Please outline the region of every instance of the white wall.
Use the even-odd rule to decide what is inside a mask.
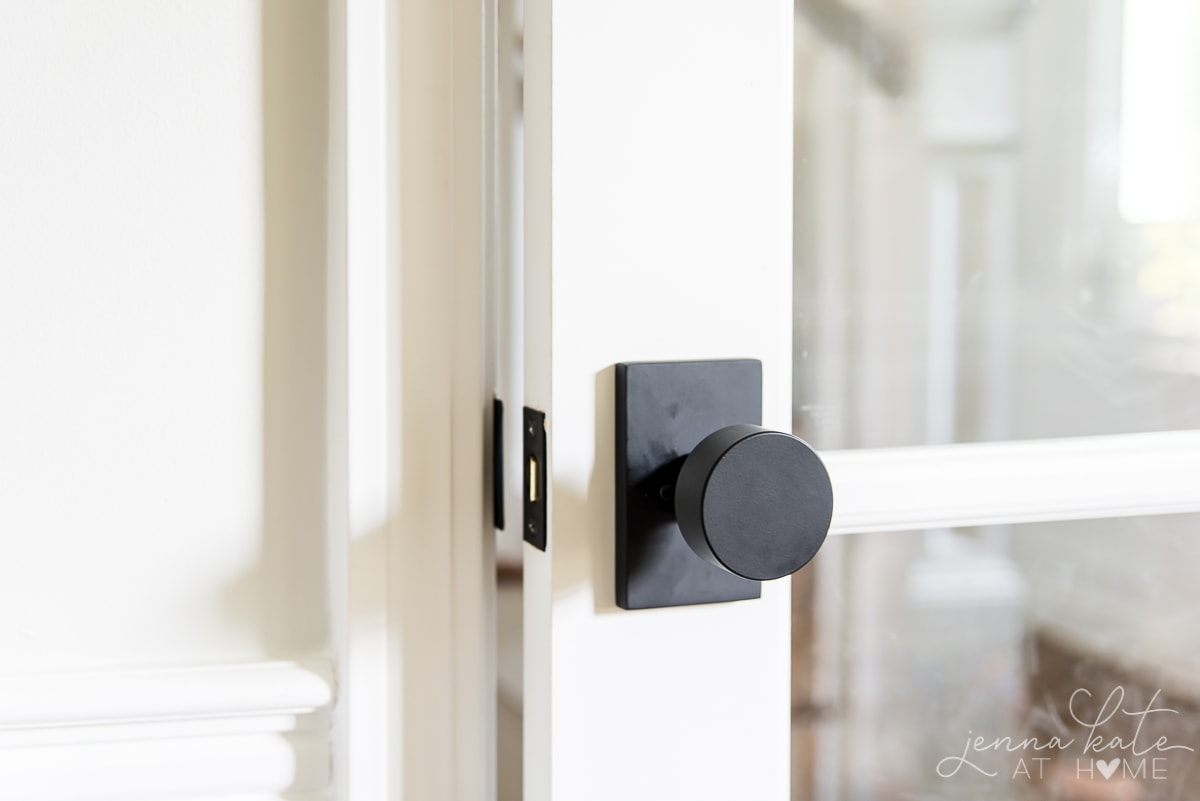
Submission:
[[[220,665],[324,654],[329,645],[326,501],[328,9],[324,2],[10,0],[0,5],[0,674],[8,698],[41,698],[46,708],[0,706],[1,744],[65,747],[62,720],[97,724],[73,730],[74,750],[0,753],[0,783],[17,798],[168,796],[171,789],[312,790],[328,780],[328,743],[317,720],[312,738],[280,739],[277,731],[301,724],[235,710],[274,687],[288,699],[313,673],[281,666],[278,681],[261,683],[250,668],[179,678],[167,666]],[[187,772],[108,770],[103,766],[153,762],[151,741],[168,737],[170,758],[197,766],[236,757],[214,782],[187,785]],[[90,697],[89,687],[116,687],[104,715],[149,728],[103,727],[68,699]],[[71,692],[26,696],[46,674],[72,673]],[[244,754],[274,752],[280,759],[239,769],[237,736],[255,737]],[[210,719],[165,731],[146,723],[155,708],[180,720]],[[288,713],[312,712],[330,701],[326,674],[317,693]],[[204,689],[205,702],[190,704],[188,684]],[[81,765],[74,786],[64,764]],[[192,741],[188,734],[235,736]],[[151,672],[120,679],[131,668]]]
[[[288,544],[320,542],[323,421],[324,197],[309,190],[324,172],[322,85],[301,109],[284,83],[297,66],[325,75],[321,49],[301,58],[280,37],[298,21],[245,2],[9,2],[0,11],[0,93],[5,121],[0,134],[0,356],[0,484],[5,488],[0,506],[0,670],[255,657],[323,643],[322,603],[282,606],[267,596],[269,564]],[[289,563],[289,582],[316,580],[321,565]],[[294,125],[315,125],[315,142],[296,139]]]

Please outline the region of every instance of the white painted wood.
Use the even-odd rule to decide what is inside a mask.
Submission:
[[[397,770],[391,757],[401,735],[395,654],[403,652],[398,629],[388,628],[388,552],[398,497],[398,478],[391,466],[396,443],[393,422],[398,416],[398,394],[395,386],[397,301],[393,291],[399,270],[395,242],[398,190],[396,60],[397,27],[395,6],[379,0],[351,0],[333,5],[331,13],[344,15],[339,59],[331,59],[331,70],[344,63],[343,81],[345,200],[343,225],[345,232],[345,416],[346,466],[344,536],[331,548],[334,637],[341,681],[338,705],[334,711],[332,798],[372,801],[395,798]]]
[[[171,801],[327,801],[327,797],[322,794],[294,793],[288,793],[284,795],[270,793],[268,794],[252,794],[246,795],[240,794],[231,796],[223,795],[216,797],[212,796],[201,798],[191,797],[184,799],[175,799]]]
[[[447,516],[453,545],[451,593],[454,672],[449,677],[454,689],[453,785],[451,798],[467,801],[487,801],[496,797],[496,539],[494,534],[491,477],[492,404],[495,385],[494,360],[495,186],[496,4],[487,0],[455,0],[453,7],[453,104],[452,217],[450,226],[453,238],[452,357],[448,364],[453,396],[451,507]]]
[[[278,794],[274,793],[262,794],[247,794],[212,796],[200,798],[194,797],[189,797],[185,799],[172,799],[172,801],[328,801],[327,796],[320,794],[296,793]]]
[[[910,530],[942,527],[1163,514],[1200,510],[1200,432],[1183,431],[1050,440],[830,452],[822,455],[832,477],[835,502],[831,533]]]
[[[263,794],[255,794],[244,795],[240,794],[231,796],[227,795],[203,797],[204,798],[191,797],[184,799],[174,799],[171,801],[327,801],[327,796],[320,794],[296,793],[289,793],[282,795],[273,793]]]
[[[526,403],[548,412],[550,497],[549,550],[524,552],[525,799],[785,799],[788,793],[789,581],[767,584],[759,601],[633,612],[615,608],[613,581],[613,364],[625,360],[754,357],[764,361],[764,421],[782,429],[790,425],[792,3],[778,0],[707,0],[682,7],[625,1],[596,4],[531,0],[525,6],[526,262],[525,325]]]
[[[197,717],[162,721],[154,720],[120,723],[101,723],[78,725],[57,725],[44,727],[0,729],[0,749],[35,747],[46,747],[164,739],[226,737],[254,734],[286,734],[301,732],[329,737],[330,717],[327,709],[306,715],[282,714],[244,714],[232,717]]]
[[[324,733],[286,735],[266,734],[219,737],[180,738],[44,747],[11,748],[0,751],[0,785],[8,796],[26,801],[142,801],[210,794],[306,792],[320,790],[329,783],[329,739]]]
[[[403,799],[488,799],[495,793],[494,540],[487,480],[489,419],[493,385],[487,344],[490,333],[490,303],[488,282],[491,146],[489,135],[493,67],[483,43],[492,35],[491,11],[481,0],[404,0],[397,6],[397,62],[398,220],[393,243],[398,265],[385,289],[395,310],[388,365],[395,407],[389,434],[389,473],[395,480],[388,538],[389,643],[397,662],[391,675],[396,735],[389,747],[392,793]]]
[[[452,63],[452,19],[450,3],[437,8],[417,1],[399,5],[400,173],[399,268],[392,291],[398,300],[397,351],[393,363],[400,384],[399,413],[394,422],[398,443],[389,450],[389,469],[399,475],[396,529],[389,545],[389,608],[394,646],[420,642],[418,649],[404,649],[396,703],[401,723],[393,749],[395,792],[402,798],[453,798],[454,684],[446,678],[454,675],[453,610],[447,590],[453,583],[453,545],[447,528],[453,504],[450,483],[454,464],[447,444],[453,441],[452,388],[444,370],[454,357],[451,327],[442,323],[452,311],[454,252],[452,218],[453,123],[446,79]],[[408,721],[425,721],[420,732]],[[419,268],[421,264],[442,266],[439,270]]]
[[[348,537],[342,594],[347,612],[339,640],[347,688],[335,719],[350,741],[335,744],[335,790],[339,799],[486,799],[495,794],[494,540],[488,475],[492,386],[490,254],[494,210],[492,129],[494,9],[479,0],[348,1],[347,7],[346,76],[349,443]]]
[[[275,662],[245,665],[73,674],[42,673],[0,676],[0,730],[17,728],[247,716],[251,715],[308,714],[331,704],[334,698],[333,676],[328,663]]]
[[[520,0],[501,0],[497,4],[496,107],[495,121],[496,163],[495,296],[495,320],[493,344],[497,395],[505,404],[504,438],[509,443],[521,442],[524,371],[522,338],[524,321],[523,300],[524,287],[523,222],[523,148],[521,102],[521,79],[518,68],[521,51],[516,18]],[[497,559],[500,564],[515,568],[521,564],[523,540],[519,517],[522,499],[520,482],[506,480],[504,501],[507,512],[506,527],[497,536]],[[522,454],[517,447],[506,448],[504,469],[506,477],[522,475]]]
[[[555,42],[553,25],[555,10],[552,0],[525,0],[523,49],[524,219],[523,355],[524,369],[523,404],[552,414],[552,340],[553,236],[554,130],[554,51],[562,45]],[[541,555],[525,544],[523,553],[522,668],[522,801],[547,801],[555,795],[553,775],[560,750],[555,745],[554,717],[554,585],[553,556],[558,550],[555,515],[557,456],[550,452],[547,469],[549,536],[547,554]],[[557,431],[556,417],[547,420],[551,431]]]
[[[243,793],[321,790],[329,784],[331,763],[329,725],[335,691],[329,663],[274,663],[81,674],[37,674],[0,677],[0,787],[13,797],[31,801],[78,800],[94,801],[175,798],[211,793]]]

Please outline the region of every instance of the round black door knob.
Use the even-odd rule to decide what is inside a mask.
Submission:
[[[813,449],[796,436],[748,424],[723,427],[700,442],[682,464],[675,487],[674,500],[677,522],[691,549],[711,564],[749,580],[770,580],[790,574],[807,564],[823,544],[831,522],[833,501],[831,483],[825,467]]]

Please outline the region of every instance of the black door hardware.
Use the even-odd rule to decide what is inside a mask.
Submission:
[[[523,539],[540,550],[545,551],[547,546],[547,457],[545,413],[525,406],[523,410],[523,481]]]
[[[492,438],[492,483],[493,505],[493,524],[496,529],[501,530],[505,529],[504,484],[504,429],[503,402],[498,398],[493,397]]]
[[[788,575],[806,565],[823,543],[832,517],[832,489],[826,469],[811,448],[796,436],[761,428],[761,363],[751,360],[618,364],[616,368],[616,592],[619,607],[633,609],[759,598],[759,582]]]

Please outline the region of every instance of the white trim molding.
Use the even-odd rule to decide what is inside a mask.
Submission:
[[[1154,515],[1200,511],[1200,430],[1045,440],[830,452],[822,455],[832,477],[835,501],[831,533],[838,534],[1029,522]]]
[[[10,798],[32,801],[155,801],[166,798],[239,793],[317,792],[329,784],[329,741],[328,736],[260,734],[229,737],[201,737],[6,749],[0,753],[0,784]]]
[[[58,726],[102,725],[240,717],[266,717],[311,714],[330,706],[335,696],[332,669],[327,662],[282,662],[87,673],[40,674],[0,676],[0,732]]]
[[[337,697],[332,669],[328,662],[313,661],[85,673],[0,676],[0,785],[8,796],[26,801],[55,801],[71,799],[130,801],[239,793],[251,798],[271,799],[272,794],[316,792],[330,785],[330,711]]]

